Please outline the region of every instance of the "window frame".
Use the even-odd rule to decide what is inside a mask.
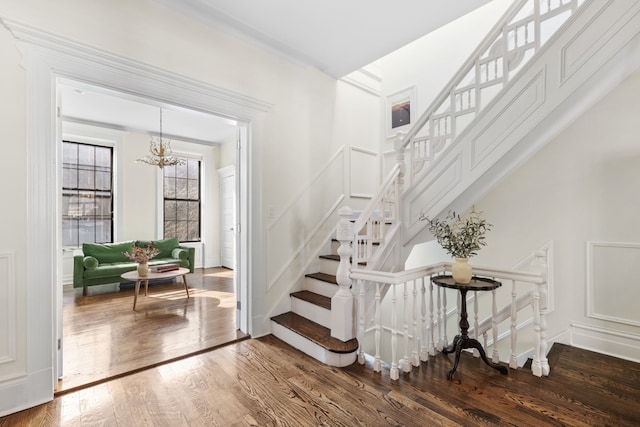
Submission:
[[[62,139],[62,153],[64,153],[65,144],[74,144],[78,147],[85,146],[96,148],[105,149],[109,151],[109,189],[107,190],[97,188],[96,181],[97,164],[94,150],[93,173],[93,177],[94,183],[93,187],[81,187],[76,176],[76,187],[66,187],[64,177],[66,163],[61,156],[61,178],[59,187],[61,192],[61,207],[60,226],[62,230],[61,241],[63,248],[76,248],[81,247],[83,243],[89,243],[88,241],[82,241],[80,237],[80,226],[76,224],[76,236],[75,243],[70,245],[65,242],[64,231],[64,223],[65,219],[69,219],[68,210],[66,215],[62,208],[65,204],[64,200],[66,192],[76,192],[76,197],[83,193],[93,193],[93,200],[97,199],[96,194],[103,193],[109,193],[110,203],[108,208],[109,240],[97,239],[97,223],[104,220],[105,215],[101,213],[99,219],[95,214],[93,217],[93,238],[90,243],[111,243],[115,241],[116,223],[115,207],[116,205],[116,178],[115,174],[116,166],[116,147],[112,144],[103,144],[91,141],[84,141],[79,138],[67,138]],[[75,162],[76,167],[76,171],[80,171],[79,157]]]
[[[182,177],[178,176],[177,170],[178,166],[166,166],[160,170],[161,182],[160,194],[161,206],[161,225],[160,227],[163,238],[176,237],[182,243],[187,243],[194,244],[203,242],[203,227],[202,220],[203,198],[203,159],[200,157],[187,156],[183,155],[179,157],[187,162],[187,175]],[[187,233],[187,238],[182,238],[177,232],[177,224],[174,235],[167,235],[167,222],[172,220],[167,218],[167,201],[176,201],[176,217],[178,216],[178,210],[177,203],[182,202],[187,202]],[[167,197],[166,192],[166,178],[183,179],[187,179],[186,197],[178,197],[176,193],[174,197]],[[188,181],[196,179],[189,176],[189,162],[197,162],[197,198],[190,198]],[[197,220],[189,218],[189,210],[188,205],[192,203],[197,203]],[[189,223],[197,221],[197,240],[192,239],[190,234]],[[167,177],[166,173],[169,168],[173,168],[176,172],[173,177]],[[177,190],[177,184],[173,187]],[[180,221],[176,218],[175,221]]]

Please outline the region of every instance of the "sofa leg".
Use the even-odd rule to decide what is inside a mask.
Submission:
[[[83,296],[87,296],[88,294],[88,288],[85,284],[85,286],[83,286]]]

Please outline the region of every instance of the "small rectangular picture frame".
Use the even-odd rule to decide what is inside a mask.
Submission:
[[[387,138],[394,138],[398,132],[406,132],[415,121],[416,102],[415,99],[415,85],[391,94],[386,97],[386,128]]]

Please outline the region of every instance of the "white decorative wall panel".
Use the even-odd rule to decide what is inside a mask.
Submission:
[[[356,147],[351,147],[350,152],[350,169],[351,197],[359,197],[372,198],[379,186],[380,181],[379,176],[379,165],[377,153],[372,151]]]
[[[11,253],[2,253],[0,256],[0,364],[11,362],[16,359],[16,333],[17,325],[16,310],[17,302],[16,298],[15,261],[15,256]]]
[[[496,114],[492,116],[493,118],[471,143],[472,163],[472,170],[494,151],[503,153],[517,143],[516,139],[510,137],[513,132],[539,107],[545,102],[545,79],[546,67],[543,67],[504,107]]]
[[[635,326],[640,326],[640,313],[638,309],[640,298],[640,244],[626,243],[596,242],[588,242],[587,249],[587,297],[588,317],[612,321]]]
[[[599,51],[606,42],[610,39],[614,27],[613,24],[618,24],[618,21],[607,16],[607,10],[614,14],[609,7],[613,0],[609,0],[599,9],[592,8],[582,12],[591,14],[588,25],[581,28],[565,46],[561,51],[561,83],[567,80],[573,73],[587,62],[593,55]],[[590,28],[599,28],[598,32],[589,31]]]

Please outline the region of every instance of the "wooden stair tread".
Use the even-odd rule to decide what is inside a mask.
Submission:
[[[306,278],[307,277],[315,279],[329,283],[336,284],[337,286],[337,280],[335,275],[326,274],[326,273],[317,272],[317,273],[306,274]]]
[[[331,337],[329,329],[312,321],[292,312],[288,312],[277,316],[272,317],[271,320],[292,331],[308,339],[323,348],[331,352],[338,353],[350,353],[355,352],[358,348],[358,342],[356,338],[343,342],[335,338]]]
[[[340,262],[340,256],[336,254],[330,254],[328,255],[320,255],[319,258],[324,259],[326,259]],[[363,265],[365,266],[368,264],[365,262],[360,262],[359,265]]]
[[[329,310],[331,309],[331,298],[306,290],[294,292],[289,295],[299,299],[313,304]]]

